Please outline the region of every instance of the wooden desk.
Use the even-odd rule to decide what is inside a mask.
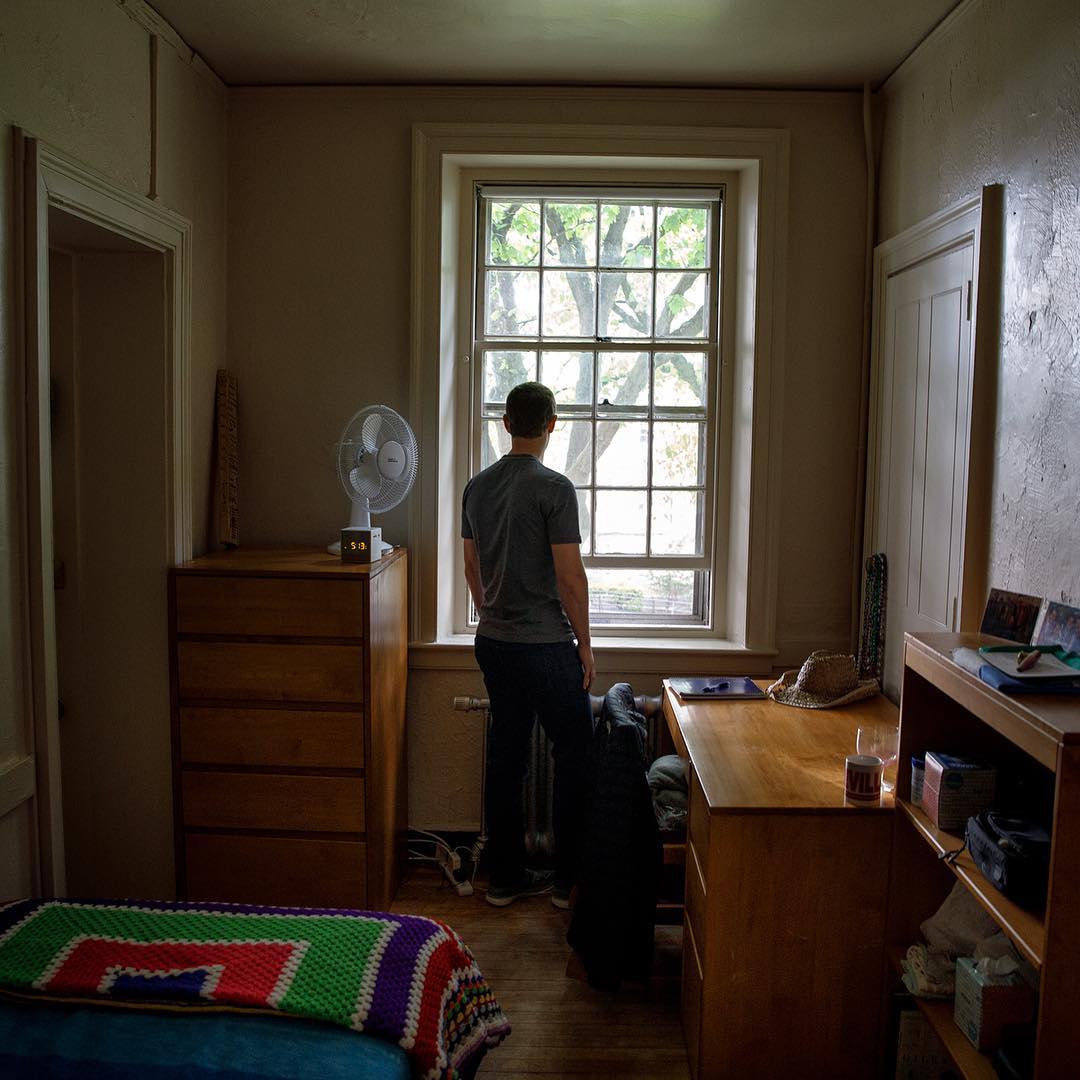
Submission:
[[[855,750],[857,728],[868,720],[898,725],[898,710],[881,695],[834,710],[804,710],[765,700],[745,702],[684,702],[665,684],[663,710],[678,752],[688,760],[689,799],[682,1009],[692,1075],[699,1078],[810,1075],[864,1079],[875,1071],[894,804],[891,793],[871,807],[844,804],[844,757]]]

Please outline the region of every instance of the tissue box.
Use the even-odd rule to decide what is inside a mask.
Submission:
[[[979,762],[932,751],[926,753],[922,803],[923,809],[937,827],[949,831],[963,831],[968,818],[988,809],[993,803],[997,769]]]
[[[1030,1023],[1034,1013],[1034,991],[1019,974],[995,977],[994,981],[980,973],[973,958],[962,957],[957,960],[955,982],[954,1021],[973,1045],[980,1051],[993,1049],[1001,1043],[1004,1030],[1007,1026]]]

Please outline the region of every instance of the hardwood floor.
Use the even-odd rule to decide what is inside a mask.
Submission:
[[[505,1042],[486,1056],[477,1080],[568,1078],[575,1080],[612,1080],[631,1077],[652,1080],[687,1080],[689,1073],[679,1015],[681,927],[657,927],[655,976],[647,992],[640,985],[628,984],[615,993],[595,992],[583,979],[567,976],[568,961],[573,955],[564,941],[570,914],[553,908],[547,896],[523,899],[501,910],[486,904],[481,889],[471,897],[458,897],[433,870],[411,869],[392,906],[395,912],[425,915],[451,924],[472,951],[514,1029]]]

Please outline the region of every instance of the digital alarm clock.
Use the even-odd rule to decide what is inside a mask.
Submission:
[[[348,527],[341,530],[341,548],[340,557],[343,562],[358,563],[371,563],[378,560],[382,550],[381,527],[362,528]]]

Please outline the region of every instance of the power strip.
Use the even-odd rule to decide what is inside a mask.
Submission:
[[[472,883],[468,880],[458,881],[455,874],[461,867],[461,859],[457,852],[439,846],[436,850],[435,860],[440,866],[446,878],[459,896],[467,896],[472,895],[473,891]]]

